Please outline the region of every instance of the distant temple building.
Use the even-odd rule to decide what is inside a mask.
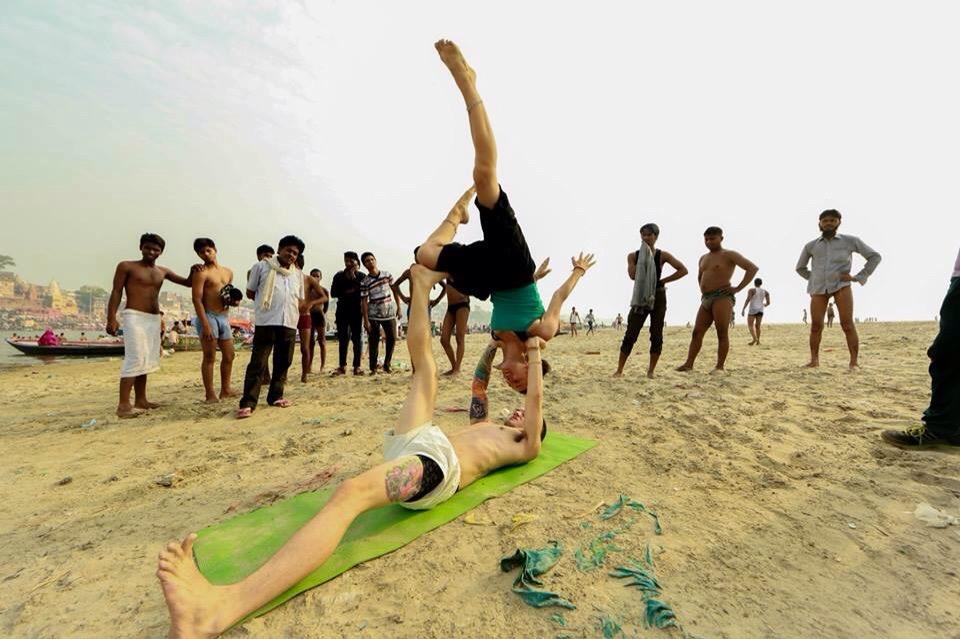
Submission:
[[[46,289],[43,302],[46,308],[52,309],[66,315],[77,315],[79,311],[77,306],[76,299],[71,295],[63,292],[56,280],[52,280]]]

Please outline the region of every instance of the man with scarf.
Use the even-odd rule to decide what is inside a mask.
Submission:
[[[285,408],[292,403],[283,397],[287,372],[293,360],[299,314],[299,304],[304,297],[303,274],[294,264],[304,249],[304,242],[297,237],[290,235],[281,239],[275,256],[257,263],[251,270],[247,286],[247,295],[253,297],[255,308],[255,329],[252,354],[246,370],[243,394],[236,417],[242,419],[251,415],[258,402],[262,381],[262,375],[272,351],[273,363],[267,398],[268,405]]]
[[[687,268],[678,260],[669,253],[655,248],[660,231],[658,225],[649,222],[640,228],[642,241],[641,248],[627,255],[627,273],[634,284],[626,332],[622,341],[617,369],[613,376],[618,377],[623,376],[623,369],[647,317],[650,317],[650,356],[647,377],[652,378],[662,350],[666,300],[665,284],[680,279],[688,274]],[[663,263],[668,263],[675,269],[674,273],[662,279]]]

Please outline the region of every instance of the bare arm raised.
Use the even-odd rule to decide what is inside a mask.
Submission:
[[[498,345],[496,341],[491,340],[481,357],[475,369],[472,385],[472,397],[469,411],[471,424],[483,421],[488,418],[488,405],[487,390],[494,359],[498,350]]]
[[[562,306],[573,290],[580,279],[595,263],[593,254],[581,254],[576,258],[571,258],[573,269],[567,279],[557,290],[553,295],[546,311],[539,322],[535,326],[531,333],[549,341],[557,332],[560,322],[560,314]]]

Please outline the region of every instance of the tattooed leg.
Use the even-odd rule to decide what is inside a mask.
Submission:
[[[420,490],[423,474],[423,464],[417,456],[411,455],[394,460],[394,465],[385,472],[385,488],[387,497],[390,502],[406,502]]]

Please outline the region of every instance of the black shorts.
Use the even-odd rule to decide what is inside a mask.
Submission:
[[[748,316],[753,317],[758,317],[763,318],[761,317],[765,314],[764,313],[763,311],[753,313],[749,313]]]
[[[450,315],[455,317],[458,310],[465,307],[469,312],[470,308],[469,300],[465,302],[460,302],[452,304],[448,304],[446,311],[446,314]]]
[[[536,266],[532,258],[524,236],[505,192],[501,189],[499,198],[493,208],[489,209],[475,201],[480,213],[480,221],[484,239],[470,244],[451,243],[442,248],[437,261],[437,271],[450,273],[450,284],[463,294],[483,300],[487,299],[493,291],[514,289],[532,283]]]

